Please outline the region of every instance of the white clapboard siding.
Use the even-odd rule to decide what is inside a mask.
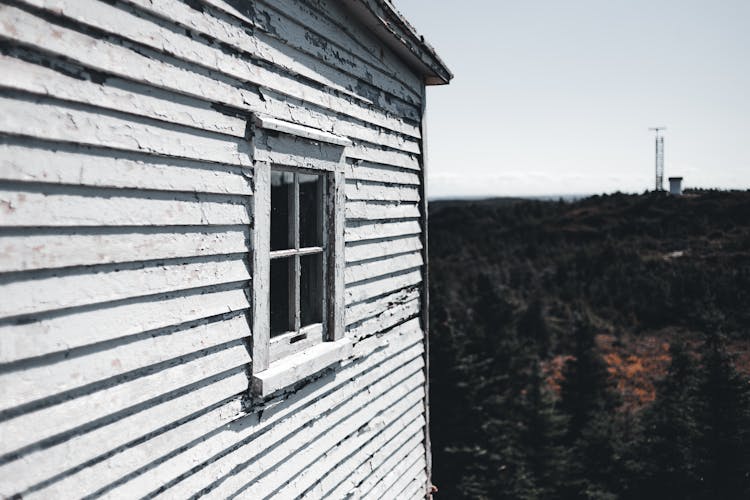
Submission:
[[[346,304],[350,305],[367,300],[371,300],[377,297],[391,293],[397,290],[418,284],[422,281],[421,269],[409,271],[385,276],[347,286],[346,293]]]
[[[279,473],[286,473],[283,484],[271,483],[275,487],[272,491],[277,492],[280,497],[285,496],[282,491],[303,491],[311,487],[326,472],[337,466],[340,459],[344,457],[353,449],[358,449],[365,445],[371,434],[364,430],[353,428],[351,422],[362,418],[362,414],[368,409],[364,408],[359,412],[353,413],[343,422],[336,425],[336,432],[332,432],[318,438],[297,455],[304,465],[295,471],[289,470],[289,466],[278,467]],[[372,426],[382,426],[385,422],[394,420],[409,407],[421,402],[424,396],[421,390],[420,383],[399,380],[398,396],[391,394],[378,398],[389,406],[381,410],[371,408],[367,417]],[[265,486],[262,482],[271,482],[274,478],[269,474],[255,484],[248,486],[247,490],[241,489],[242,493],[253,490],[261,492],[270,488]],[[404,395],[401,391],[414,387],[411,393]]]
[[[205,288],[174,294],[150,295],[110,306],[104,309],[98,308],[45,318],[26,324],[13,323],[0,325],[0,363],[7,363],[113,340],[182,323],[249,308],[249,302],[245,292],[236,284],[234,288],[227,289]]]
[[[26,230],[21,234],[0,234],[0,272],[22,271],[88,265],[130,262],[241,253],[247,251],[249,234],[248,226],[236,225],[212,227],[198,226],[155,228],[148,227],[134,228],[123,231],[119,229],[111,230],[96,228],[85,231],[80,228],[66,229],[56,228],[54,233]]]
[[[409,425],[399,429],[399,433],[389,441],[377,449],[374,453],[364,457],[365,461],[354,469],[352,473],[348,475],[331,489],[326,492],[324,498],[342,498],[359,491],[358,487],[369,475],[378,470],[385,461],[392,457],[402,458],[404,456],[398,452],[403,449],[409,450],[419,445],[423,437],[421,431],[424,425],[424,420],[421,416]],[[327,486],[324,481],[323,488]]]
[[[369,421],[395,403],[407,404],[412,402],[405,398],[408,393],[419,386],[424,381],[418,359],[398,369],[396,374],[384,381],[379,381],[364,391],[350,398],[344,405],[325,413],[307,425],[304,432],[300,432],[285,440],[284,445],[269,449],[262,457],[249,463],[240,474],[232,474],[221,483],[215,494],[220,497],[241,493],[253,499],[280,489],[295,472],[308,468],[338,441],[356,431],[361,425],[361,421]],[[286,455],[292,450],[296,450],[293,461],[285,460]],[[180,495],[180,490],[176,489],[172,494]]]
[[[244,315],[237,315],[228,319],[174,329],[174,331],[153,336],[148,334],[139,339],[109,348],[103,352],[96,351],[69,358],[63,357],[41,366],[32,366],[24,369],[22,378],[17,377],[17,373],[12,371],[0,374],[0,411],[54,395],[155,364],[161,361],[172,359],[234,340],[249,336],[250,332],[247,320]]]
[[[424,333],[421,326],[423,273],[423,177],[421,129],[425,76],[410,66],[341,3],[328,0],[261,0],[251,5],[227,0],[22,0],[0,7],[0,295],[0,473],[3,495],[27,498],[144,497],[342,498],[351,495],[422,497],[427,486]],[[257,163],[344,172],[344,262],[342,278],[347,356],[309,379],[262,400],[248,390],[252,364],[252,239],[255,229],[254,170]],[[294,136],[295,125],[319,131],[315,137],[336,137],[344,146]],[[262,119],[290,122],[284,131],[263,133]]]
[[[245,88],[233,86],[220,80],[213,79],[185,68],[147,57],[129,49],[59,26],[54,26],[55,44],[50,46],[44,32],[50,27],[42,20],[14,7],[5,7],[3,14],[10,24],[0,24],[0,38],[16,40],[50,54],[67,58],[87,67],[132,81],[227,105],[292,121],[305,125],[331,130],[335,128],[337,133],[375,142],[383,134],[372,133],[370,128],[345,120],[337,120],[322,112],[305,107],[302,101],[295,103],[293,99],[280,95],[274,96],[272,91],[259,93]],[[419,138],[418,129],[408,131],[411,136]],[[12,30],[5,29],[11,24],[18,29]],[[384,144],[393,148],[395,144]]]
[[[58,187],[48,187],[47,192],[27,191],[26,185],[14,189],[0,184],[0,203],[5,209],[0,215],[0,224],[10,227],[37,226],[57,227],[62,226],[155,226],[178,225],[190,226],[205,225],[227,225],[250,224],[249,204],[245,198],[201,194],[195,195],[147,192],[127,192],[116,190],[107,193],[76,189],[62,189]]]
[[[251,183],[252,175],[250,170],[237,167],[124,152],[114,153],[110,150],[51,142],[47,148],[34,147],[25,140],[26,144],[0,144],[0,180],[76,185],[93,187],[126,188],[149,190],[193,192],[240,195],[252,195]]]
[[[346,206],[346,213],[347,219],[354,220],[377,220],[394,219],[417,218],[420,216],[419,207],[415,204],[353,202],[349,202]]]
[[[368,477],[363,483],[358,486],[358,491],[360,498],[372,499],[389,498],[382,495],[384,491],[389,487],[417,460],[420,453],[420,444],[417,444],[414,448],[403,450],[382,464],[380,468]]]
[[[5,6],[2,13],[6,22],[0,24],[0,38],[13,40],[55,56],[64,57],[90,68],[144,84],[236,107],[244,108],[246,103],[258,103],[263,100],[254,92],[192,71],[188,68],[180,67],[147,57],[127,48],[56,25],[51,25],[42,19],[17,8]],[[55,40],[54,44],[49,43],[49,32],[53,35]]]
[[[419,315],[421,304],[419,298],[400,305],[389,307],[376,316],[373,317],[354,325],[347,326],[347,334],[353,338],[359,339],[374,335],[386,329],[391,328],[411,318],[415,318]]]
[[[26,413],[3,422],[4,433],[3,450],[15,450],[50,437],[69,432],[78,427],[127,409],[132,408],[149,400],[161,398],[167,399],[172,392],[233,368],[244,367],[250,360],[246,347],[242,341],[234,341],[219,349],[214,349],[201,356],[195,355],[187,356],[185,360],[173,360],[169,367],[156,371],[144,371],[143,375],[89,394],[64,400],[57,404]],[[33,433],[25,432],[28,428],[34,429]]]
[[[228,424],[219,432],[186,449],[182,456],[173,457],[144,472],[137,480],[126,483],[112,493],[116,495],[125,496],[144,495],[154,489],[154,485],[167,483],[169,479],[183,476],[193,468],[200,464],[199,470],[183,478],[168,495],[178,495],[177,491],[198,491],[231,473],[235,466],[251,461],[275,443],[282,442],[286,435],[304,426],[306,422],[327,410],[348,400],[355,393],[384,375],[420,355],[422,351],[417,332],[413,330],[393,338],[389,349],[374,352],[367,361],[356,362],[341,370],[335,380],[348,381],[341,385],[332,385],[331,375],[315,381],[290,397],[284,405],[276,405],[264,412],[261,419],[256,412],[240,418],[235,424]],[[253,442],[254,446],[236,446],[245,442]],[[186,439],[180,435],[174,435],[173,439]],[[376,365],[379,370],[368,370]],[[252,438],[257,434],[257,441]]]
[[[228,56],[220,50],[159,26],[131,13],[91,0],[23,0],[26,3],[37,6],[79,22],[110,32],[116,36],[123,37],[184,61],[222,73],[237,80],[269,88],[279,93],[377,125],[392,129],[398,132],[416,134],[415,128],[387,114],[370,109],[358,102],[303,85],[299,81],[265,69],[241,58]]]
[[[103,266],[101,272],[88,274],[68,274],[43,276],[15,281],[1,282],[6,297],[0,304],[0,317],[26,314],[105,302],[137,296],[141,296],[240,281],[250,279],[246,257],[241,255],[219,258],[196,258],[183,263],[179,262],[164,264],[134,266],[123,264],[121,269],[111,265]]]
[[[275,26],[284,22],[286,18],[293,20],[304,19],[304,26],[313,39],[323,40],[335,44],[335,48],[345,52],[349,52],[366,63],[368,68],[373,67],[378,68],[382,71],[388,71],[395,78],[408,85],[412,92],[418,95],[422,83],[415,76],[402,62],[380,43],[378,43],[366,29],[359,28],[349,32],[352,23],[342,15],[337,18],[331,17],[339,9],[314,9],[308,3],[295,0],[278,0],[274,1],[259,2],[259,9],[265,19],[270,19],[270,24],[264,27],[271,32],[278,31]],[[279,26],[283,33],[284,28],[293,22]],[[381,59],[388,53],[388,60]],[[218,3],[217,0],[210,0],[212,4]]]
[[[425,487],[428,483],[427,475],[425,471],[426,465],[426,460],[419,461],[421,468],[417,475],[405,489],[399,494],[398,498],[411,499],[423,499],[424,495]]]
[[[374,488],[372,494],[364,497],[368,499],[397,498],[408,498],[401,495],[404,489],[418,478],[425,467],[425,457],[421,450],[418,446],[412,453],[402,460],[398,467],[393,470],[391,475],[385,478],[382,483]],[[394,482],[392,479],[400,475]],[[404,473],[403,469],[406,467],[408,467]]]
[[[374,486],[400,462],[414,450],[420,446],[423,436],[417,435],[413,435],[406,439],[397,439],[389,449],[375,460],[371,462],[371,468],[354,486],[355,490],[359,495],[363,495],[370,491]]]
[[[0,87],[18,90],[96,106],[110,110],[119,111],[125,110],[136,115],[243,138],[245,134],[246,121],[239,118],[228,116],[213,110],[205,101],[183,97],[178,100],[165,99],[165,93],[146,87],[136,87],[124,81],[120,82],[110,81],[105,85],[69,76],[49,68],[4,55],[0,55],[0,63],[5,69],[0,75]],[[140,90],[128,90],[127,87]]]
[[[0,132],[80,144],[110,147],[127,151],[146,152],[160,155],[211,161],[239,165],[250,165],[246,142],[241,139],[228,140],[226,136],[168,124],[161,125],[154,121],[120,113],[103,115],[95,108],[67,105],[63,102],[40,97],[32,100],[24,101],[0,95],[0,106],[5,112],[0,115]]]
[[[72,490],[90,494],[130,472],[122,464],[124,456],[141,455],[141,460],[156,459],[158,454],[143,456],[144,450],[137,445],[128,444],[152,433],[158,434],[149,441],[158,440],[166,430],[159,431],[166,426],[179,429],[188,434],[193,427],[206,432],[224,424],[229,417],[239,414],[242,406],[240,398],[234,398],[227,403],[174,427],[176,422],[186,419],[195,413],[218,404],[228,398],[241,393],[247,389],[247,378],[245,368],[230,369],[229,374],[204,386],[194,389],[175,398],[164,401],[83,434],[74,434],[70,438],[48,448],[40,449],[22,458],[0,467],[0,473],[5,476],[24,475],[25,487],[30,487],[94,459],[104,452],[127,446],[114,457],[103,458],[90,466],[69,475],[53,486],[35,493],[41,497],[49,496],[57,490]]]
[[[219,41],[248,56],[257,58],[273,64],[288,73],[301,76],[344,94],[359,97],[352,90],[360,86],[357,77],[327,64],[320,59],[303,51],[290,47],[289,37],[283,42],[258,29],[253,38],[247,37],[243,27],[213,16],[205,10],[201,12],[174,0],[163,0],[156,2],[145,0],[126,0],[131,4],[158,16],[200,33],[205,36]],[[409,116],[414,120],[417,112],[413,104],[419,102],[419,95],[410,94],[408,102],[400,103],[401,107],[411,106]],[[375,103],[387,111],[395,112],[399,109],[393,106],[393,100],[382,97]],[[390,83],[386,76],[383,83]],[[398,95],[390,94],[397,99]]]
[[[402,442],[418,434],[424,423],[421,404],[417,404],[397,418],[389,422],[385,422],[380,429],[367,428],[365,432],[370,431],[371,435],[368,441],[353,454],[340,462],[334,468],[329,468],[313,486],[304,492],[303,496],[311,498],[341,498],[351,491],[358,482],[366,477],[365,463],[372,469],[376,468],[377,460],[399,446]]]
[[[418,220],[400,220],[396,221],[384,221],[380,222],[366,221],[356,221],[348,222],[346,228],[346,242],[354,242],[366,240],[382,239],[388,237],[397,237],[409,235],[417,235],[421,232],[421,227]]]
[[[419,171],[420,167],[418,159],[415,155],[391,149],[384,148],[362,142],[360,142],[347,149],[347,156],[350,158],[367,161],[371,163],[379,163],[387,166],[398,167],[411,170]]]
[[[306,489],[303,496],[310,498],[324,498],[321,494],[321,490],[325,492],[326,485],[335,485],[354,470],[362,461],[371,456],[379,449],[388,443],[393,434],[406,428],[413,433],[418,432],[422,425],[421,415],[423,411],[422,402],[424,395],[420,390],[416,390],[414,394],[408,396],[379,415],[369,422],[367,426],[350,435],[345,439],[340,441],[317,462],[311,467],[304,470],[294,480],[294,487],[298,492],[304,485]],[[357,449],[355,453],[351,453],[351,449]],[[413,404],[408,407],[409,400]]]
[[[419,291],[413,287],[409,287],[390,294],[378,299],[362,302],[348,307],[346,311],[346,324],[349,325],[371,318],[387,311],[392,307],[410,302],[419,297]]]
[[[347,182],[346,189],[347,200],[362,200],[385,201],[412,202],[417,202],[420,200],[419,191],[416,187],[391,184],[356,180]]]
[[[365,260],[376,259],[392,255],[414,251],[422,249],[422,242],[418,235],[409,235],[402,237],[396,237],[370,240],[366,240],[355,242],[348,242],[346,246],[346,252],[345,256],[347,263],[359,262]]]
[[[349,179],[404,184],[419,186],[420,181],[418,173],[413,171],[381,165],[374,164],[362,161],[358,161],[353,164],[348,164],[346,168],[346,177]]]
[[[382,65],[378,59],[355,44],[348,43],[344,37],[340,37],[337,29],[326,29],[332,27],[319,15],[317,27],[309,22],[305,24],[295,19],[294,9],[300,4],[282,3],[275,6],[267,2],[257,2],[255,15],[252,19],[238,12],[223,0],[206,0],[206,2],[236,17],[254,28],[265,31],[264,35],[270,39],[276,39],[294,48],[297,52],[307,53],[319,61],[368,83],[406,102],[415,104],[420,102],[419,81],[410,87],[399,80],[400,76],[392,66]]]
[[[363,263],[351,264],[345,268],[345,282],[349,284],[371,279],[381,276],[411,269],[421,267],[423,263],[421,253],[411,253],[390,257],[385,259]]]

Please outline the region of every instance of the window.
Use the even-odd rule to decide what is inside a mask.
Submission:
[[[271,361],[324,340],[327,330],[323,316],[325,301],[325,290],[327,253],[323,245],[326,222],[324,215],[324,199],[326,175],[304,171],[289,171],[272,168],[271,175],[270,281],[270,311]]]
[[[252,391],[257,396],[266,397],[339,362],[351,352],[351,343],[344,335],[344,148],[350,141],[330,133],[270,118],[256,118],[253,133],[253,178],[254,182],[252,248]]]

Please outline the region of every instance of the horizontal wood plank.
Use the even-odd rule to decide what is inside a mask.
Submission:
[[[347,306],[366,300],[371,300],[379,296],[388,294],[401,289],[415,285],[421,282],[421,270],[416,270],[387,276],[368,281],[347,286],[345,294]]]
[[[275,91],[354,118],[403,133],[418,134],[416,127],[358,102],[352,102],[352,98],[340,97],[304,84],[299,80],[284,76],[239,57],[228,57],[220,50],[158,25],[124,10],[91,0],[22,0],[23,2],[89,26],[110,32],[117,37],[123,37],[184,61],[222,73],[239,81],[270,88]]]
[[[0,363],[8,363],[78,348],[97,343],[109,341],[208,317],[249,308],[249,302],[245,289],[237,288],[207,288],[156,296],[150,296],[109,305],[105,308],[98,308],[42,318],[27,324],[12,323],[0,325]]]
[[[415,204],[359,202],[350,202],[346,204],[346,213],[347,219],[354,220],[379,220],[396,219],[419,218],[420,214],[419,207]]]
[[[29,276],[17,281],[0,278],[5,298],[0,304],[0,317],[22,315],[72,307],[95,304],[127,298],[227,283],[250,280],[246,257],[236,255],[222,258],[196,258],[183,262],[158,265],[126,264],[107,266],[97,272],[89,272],[84,274],[42,275],[38,277]]]
[[[97,187],[209,193],[217,194],[252,195],[252,171],[245,168],[161,157],[150,155],[53,142],[41,144],[26,140],[12,142],[7,136],[4,143],[0,143],[0,179],[25,182],[62,184]]]
[[[415,299],[389,308],[374,316],[349,326],[347,330],[347,334],[355,339],[363,338],[380,333],[418,316],[421,310],[421,304],[419,299]]]
[[[44,407],[7,420],[2,423],[3,439],[1,443],[4,452],[18,449],[54,436],[64,435],[79,427],[102,418],[105,422],[109,416],[128,409],[148,401],[154,405],[171,398],[174,391],[222,373],[233,368],[244,368],[250,360],[246,347],[241,341],[234,341],[219,349],[200,356],[191,356],[166,368],[90,393],[67,398],[54,405]],[[36,429],[33,433],[26,432],[29,428]],[[23,478],[18,478],[19,484],[23,483]]]
[[[362,161],[347,164],[346,175],[347,179],[352,179],[379,182],[404,184],[409,185],[420,185],[420,180],[419,173],[409,169],[405,169]]]
[[[423,263],[422,254],[417,252],[415,253],[405,254],[368,262],[348,265],[345,270],[345,278],[347,285],[361,281],[368,280],[381,276],[421,267]]]
[[[185,226],[250,224],[251,220],[248,198],[211,195],[186,195],[142,192],[136,193],[107,193],[91,190],[50,188],[45,192],[29,192],[20,188],[14,189],[0,185],[0,224],[7,227],[124,226],[155,226],[178,225]]]
[[[276,491],[285,496],[294,496],[300,491],[305,491],[318,481],[325,473],[337,467],[341,459],[355,452],[365,445],[373,433],[372,429],[378,429],[395,420],[403,413],[421,401],[423,394],[418,386],[412,392],[405,395],[385,409],[377,413],[367,421],[366,425],[355,432],[345,433],[349,429],[341,425],[337,425],[337,432],[324,436],[301,453],[309,457],[299,471],[290,472],[297,475],[290,476],[283,485],[277,486]],[[389,398],[386,394],[382,399]],[[410,382],[403,382],[406,386]],[[364,418],[370,417],[371,413]]]
[[[340,484],[328,493],[329,497],[334,498],[344,496],[350,492],[358,494],[362,491],[362,485],[370,476],[375,475],[384,467],[389,467],[388,461],[404,457],[411,450],[415,449],[423,439],[423,433],[416,430],[416,433],[401,433],[375,453],[371,457],[355,470]],[[424,420],[421,419],[417,421],[423,425]]]
[[[363,30],[357,30],[354,34],[350,31],[352,24],[351,20],[333,19],[331,15],[342,11],[337,8],[314,9],[308,3],[295,0],[277,0],[272,3],[267,1],[259,2],[259,15],[255,18],[265,30],[270,33],[279,32],[287,39],[298,40],[300,36],[290,36],[295,24],[300,24],[298,20],[305,19],[303,29],[309,33],[310,43],[324,46],[328,43],[332,45],[332,58],[338,52],[343,52],[345,57],[350,54],[370,67],[377,68],[403,83],[414,93],[420,95],[421,81],[403,62],[389,52],[387,61],[382,60],[387,56],[380,51],[380,46],[372,35]],[[217,4],[220,0],[209,0],[213,4]],[[318,50],[319,57],[323,57],[324,52]],[[352,62],[350,57],[347,61],[351,65],[357,64]]]
[[[214,409],[188,420],[195,413],[220,403],[224,400],[247,390],[247,377],[243,367],[228,371],[229,375],[176,397],[148,407],[85,433],[72,436],[68,439],[50,447],[33,451],[10,463],[0,466],[0,473],[7,477],[23,477],[22,481],[15,486],[21,489],[41,484],[58,475],[64,476],[35,492],[35,497],[55,497],[59,491],[75,492],[80,496],[91,495],[119,479],[130,471],[124,464],[145,464],[174,449],[163,444],[170,434],[178,432],[193,436],[199,436],[225,424],[242,411],[242,400],[239,396]],[[105,453],[120,449],[111,456]],[[143,437],[151,437],[143,442]],[[86,462],[86,467],[78,468]]]
[[[394,451],[407,441],[420,439],[424,425],[423,408],[421,404],[417,404],[394,421],[386,424],[384,430],[373,437],[344,463],[332,468],[309,490],[302,494],[312,498],[343,498],[349,493],[355,490],[356,485],[366,477],[369,472],[376,469],[378,465]],[[417,445],[418,440],[411,445]]]
[[[383,297],[355,304],[346,308],[346,324],[351,325],[387,312],[390,309],[410,302],[420,297],[420,293],[418,289],[414,287],[410,287],[396,291]]]
[[[421,240],[418,235],[407,235],[407,236],[388,238],[357,241],[347,243],[345,256],[347,263],[351,263],[366,260],[376,259],[388,256],[422,249],[422,245]]]
[[[125,496],[146,495],[153,490],[155,484],[165,484],[169,478],[185,477],[170,490],[165,491],[165,495],[179,495],[183,493],[200,491],[218,479],[231,474],[236,466],[261,456],[276,443],[283,442],[285,437],[321,413],[346,401],[359,391],[381,377],[382,373],[367,369],[371,363],[380,367],[386,373],[418,356],[418,335],[413,331],[394,337],[388,349],[374,353],[368,363],[354,362],[338,371],[335,377],[336,381],[352,381],[337,387],[337,391],[332,391],[332,375],[313,382],[300,391],[290,396],[283,405],[274,405],[264,411],[262,415],[255,413],[239,416],[216,433],[186,449],[182,455],[171,457],[126,483],[111,492],[112,496]],[[176,432],[170,433],[176,448],[179,442],[189,443],[196,438]],[[236,444],[253,442],[254,446],[242,446],[238,448]],[[193,469],[194,473],[186,474]]]
[[[348,181],[346,187],[346,194],[347,200],[361,200],[384,201],[407,202],[416,202],[420,201],[419,189],[415,186],[405,186],[393,184],[377,183],[356,180],[358,181]]]
[[[242,22],[229,16],[219,15],[217,11],[212,9],[195,9],[174,0],[127,0],[127,2],[161,18],[197,32],[204,36],[218,41],[236,50],[243,55],[256,58],[278,67],[287,73],[300,76],[341,92],[346,95],[360,96],[354,91],[360,87],[362,81],[369,81],[397,91],[390,94],[398,99],[402,93],[397,90],[405,90],[403,86],[379,72],[377,68],[369,67],[370,73],[363,71],[363,65],[351,66],[341,64],[338,59],[333,59],[339,64],[329,64],[317,55],[298,48],[294,39],[295,35],[311,45],[300,29],[288,34],[279,32],[279,25],[274,33],[266,33],[261,29],[255,29],[252,38],[248,35]],[[412,110],[406,116],[414,116],[418,108],[414,108],[422,97],[417,93],[407,91],[407,97],[399,106],[411,106]],[[393,101],[380,94],[374,103],[389,112],[397,113],[399,108],[393,105]],[[373,101],[372,91],[363,95],[367,100]],[[256,23],[250,22],[251,28],[262,28]]]
[[[100,146],[128,151],[149,153],[166,156],[210,161],[241,166],[252,166],[252,161],[249,156],[249,147],[245,139],[226,140],[230,137],[168,124],[161,125],[156,122],[123,113],[102,114],[99,109],[78,107],[64,102],[41,97],[22,101],[16,96],[0,95],[0,106],[4,111],[0,116],[0,131],[9,134],[88,145]]]
[[[61,356],[40,365],[20,366],[24,373],[20,377],[16,370],[0,373],[0,411],[75,389],[171,359],[177,358],[197,351],[249,336],[250,331],[247,319],[242,313],[229,318],[172,330],[162,334],[144,336],[133,341],[69,358]]]
[[[258,459],[247,464],[240,474],[232,474],[224,480],[214,492],[219,498],[241,494],[250,498],[257,498],[281,488],[285,485],[289,477],[308,467],[344,436],[354,432],[361,426],[361,422],[367,422],[396,403],[408,405],[412,402],[406,397],[425,380],[421,369],[421,358],[417,358],[399,368],[391,376],[372,385],[366,391],[362,391],[351,397],[344,406],[331,408],[331,411],[311,420],[303,433],[298,433],[285,440],[285,446],[271,448]],[[179,489],[169,493],[181,496],[187,491]],[[292,460],[286,459],[291,454]]]
[[[242,138],[245,134],[246,120],[215,111],[204,101],[158,91],[152,87],[137,86],[124,80],[110,79],[104,84],[70,76],[42,65],[29,62],[6,55],[0,55],[0,87],[22,91],[95,106],[110,110],[119,111],[126,110],[130,113],[140,116]],[[82,69],[80,77],[90,76]],[[50,64],[45,58],[40,57],[41,61]]]
[[[90,228],[55,229],[53,233],[23,230],[24,235],[0,232],[0,272],[25,271],[76,266],[105,264],[241,253],[249,251],[249,230],[248,226],[188,227],[172,227],[165,228],[114,229]]]
[[[403,220],[383,222],[361,221],[356,221],[348,222],[346,227],[345,234],[346,242],[356,242],[368,240],[381,240],[388,237],[397,237],[420,234],[421,228],[419,220],[415,219],[413,220]]]

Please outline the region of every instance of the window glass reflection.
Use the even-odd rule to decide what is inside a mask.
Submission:
[[[292,330],[290,323],[290,305],[289,301],[290,289],[293,285],[290,281],[293,258],[271,259],[270,270],[270,333],[272,337]]]
[[[289,233],[290,223],[290,211],[293,193],[294,174],[289,172],[275,171],[271,171],[271,235],[270,247],[271,251],[293,248],[293,241],[290,237]]]
[[[323,177],[318,175],[299,174],[300,232],[300,247],[322,246],[322,232],[323,216],[322,212],[323,204]]]
[[[322,322],[322,308],[323,304],[322,277],[322,253],[301,256],[300,296],[301,316],[301,326],[305,326]]]

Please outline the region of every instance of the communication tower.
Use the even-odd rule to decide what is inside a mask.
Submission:
[[[666,127],[655,127],[648,129],[655,132],[655,187],[656,191],[663,191],[664,169],[664,144],[662,131],[666,130]]]

